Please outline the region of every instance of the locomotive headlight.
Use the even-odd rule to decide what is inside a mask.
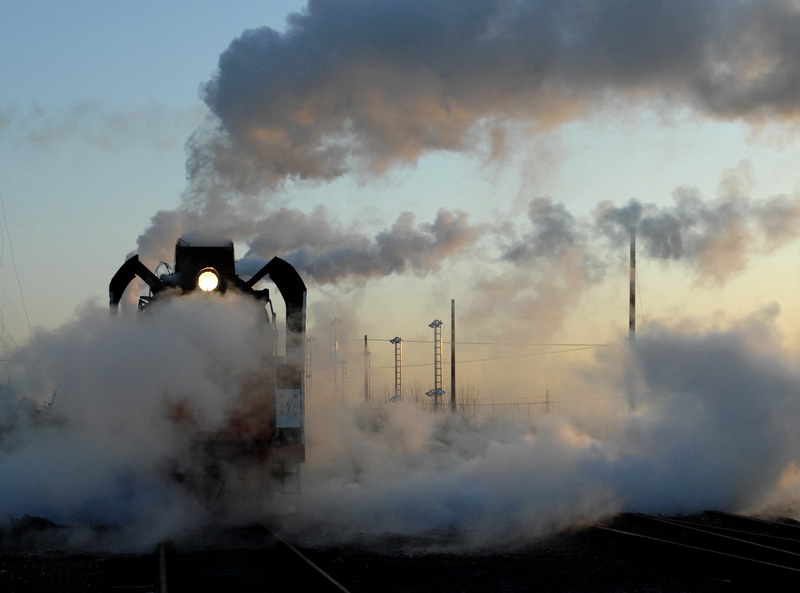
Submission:
[[[197,287],[203,291],[208,292],[216,290],[219,286],[220,280],[218,273],[212,268],[206,268],[201,270],[197,277]]]

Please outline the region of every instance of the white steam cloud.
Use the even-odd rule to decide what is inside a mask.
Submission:
[[[589,523],[622,510],[661,513],[687,513],[711,508],[745,511],[798,512],[800,442],[793,427],[800,415],[800,403],[796,397],[800,376],[772,336],[772,311],[733,328],[703,334],[660,329],[628,348],[607,352],[589,372],[580,388],[592,394],[603,390],[610,402],[603,415],[588,414],[583,400],[531,424],[497,421],[473,423],[427,414],[412,406],[387,407],[378,419],[340,408],[328,411],[313,422],[312,438],[319,447],[309,461],[306,494],[297,500],[296,509],[314,525],[329,528],[328,533],[349,537],[352,532],[451,533],[451,542],[491,548],[525,542],[576,524]]]
[[[34,514],[69,523],[119,525],[134,529],[126,537],[151,541],[199,517],[201,500],[186,481],[177,481],[176,475],[190,476],[203,468],[192,466],[191,444],[197,429],[220,428],[234,413],[270,352],[262,332],[264,313],[253,300],[229,295],[224,299],[180,299],[164,304],[145,317],[125,316],[112,320],[105,311],[89,307],[76,321],[52,332],[38,334],[18,354],[19,360],[2,393],[0,424],[0,511],[11,515]]]
[[[171,259],[175,239],[192,229],[228,237],[248,249],[239,271],[278,254],[294,264],[313,289],[325,284],[356,284],[390,274],[426,274],[468,255],[475,264],[475,290],[467,310],[500,303],[491,323],[520,332],[554,333],[586,291],[600,282],[634,228],[645,256],[684,263],[703,281],[723,283],[745,268],[751,257],[794,241],[800,221],[800,195],[754,198],[746,163],[724,174],[716,197],[706,202],[696,189],[679,186],[669,207],[633,200],[620,206],[604,201],[586,218],[546,195],[530,199],[526,217],[493,224],[474,223],[466,212],[441,209],[432,221],[419,221],[408,211],[372,232],[339,222],[333,209],[318,207],[310,213],[276,205],[273,192],[296,181],[324,182],[347,174],[378,175],[435,151],[484,151],[490,159],[509,149],[506,130],[551,128],[615,104],[688,109],[702,117],[794,124],[800,105],[799,9],[789,0],[639,2],[414,0],[311,2],[303,13],[291,16],[285,34],[266,28],[247,31],[222,54],[217,72],[203,90],[209,119],[187,142],[189,186],[181,209],[157,212],[136,250],[149,268]],[[711,507],[732,510],[779,508],[795,513],[800,484],[798,376],[775,332],[770,311],[741,325],[706,333],[662,328],[626,348],[606,349],[594,365],[560,378],[578,394],[602,390],[610,403],[602,414],[586,415],[579,403],[531,423],[431,415],[410,404],[363,409],[345,405],[330,409],[320,400],[308,401],[308,456],[301,495],[288,500],[257,495],[233,505],[263,518],[293,510],[296,524],[344,538],[369,530],[422,534],[435,530],[456,530],[466,546],[521,542],[622,510],[689,512]],[[175,425],[174,405],[212,426],[228,416],[263,354],[255,327],[262,312],[227,299],[209,304],[189,299],[165,306],[140,319],[111,319],[91,308],[72,324],[33,337],[0,394],[0,512],[40,514],[58,521],[124,524],[126,542],[155,542],[203,518],[198,500],[175,475],[191,469],[190,435]]]
[[[720,183],[719,194],[714,202],[706,202],[695,188],[681,187],[673,192],[675,207],[663,208],[633,200],[625,207],[615,207],[609,202],[600,203],[595,214],[599,228],[618,245],[627,241],[633,230],[645,256],[666,260],[682,260],[695,270],[701,279],[721,283],[746,268],[749,256],[755,253],[768,253],[797,238],[800,227],[800,197],[782,195],[763,200],[754,200],[747,193],[752,172],[749,163],[743,162],[737,167],[725,172]]]
[[[800,444],[794,427],[800,419],[800,376],[775,335],[775,310],[767,310],[754,318],[707,333],[660,328],[627,347],[605,350],[591,366],[575,366],[569,379],[577,393],[604,393],[602,414],[577,397],[533,421],[431,413],[410,402],[367,407],[308,400],[308,451],[300,495],[270,497],[260,488],[217,503],[238,518],[268,518],[316,541],[342,541],[370,531],[447,536],[448,545],[482,548],[525,543],[571,526],[590,523],[622,510],[674,513],[714,508],[736,511],[796,512],[800,487]],[[87,310],[81,320],[50,334],[39,334],[29,347],[15,377],[15,393],[3,392],[0,444],[1,509],[12,516],[35,513],[66,523],[118,525],[116,546],[150,545],[210,518],[190,484],[175,477],[191,469],[190,435],[171,412],[177,402],[210,427],[225,418],[261,358],[253,306],[225,298],[209,302],[196,299],[176,301],[142,319],[109,319],[98,310]],[[49,399],[55,384],[58,395],[47,417],[30,413],[35,403]]]

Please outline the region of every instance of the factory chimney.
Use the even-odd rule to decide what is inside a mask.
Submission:
[[[455,337],[455,299],[451,299],[451,357],[450,398],[451,411],[456,412],[456,368]]]
[[[635,340],[636,322],[636,305],[635,301],[636,287],[636,233],[635,229],[631,229],[630,242],[630,279],[629,302],[629,341]]]

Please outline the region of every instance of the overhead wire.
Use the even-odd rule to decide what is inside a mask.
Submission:
[[[478,345],[501,346],[522,346],[553,347],[595,347],[618,346],[618,344],[610,343],[559,343],[537,342],[492,342],[448,341],[444,341],[441,343],[449,344],[453,343],[457,345]],[[431,344],[432,340],[424,340],[402,339],[403,343],[422,343]],[[389,342],[389,339],[366,338],[368,342]],[[359,340],[348,340],[351,342],[358,342],[363,343],[363,339]]]
[[[28,325],[28,336],[33,338],[33,331],[31,328],[31,322],[27,307],[25,304],[25,296],[22,290],[22,283],[19,277],[19,271],[17,268],[17,262],[14,256],[14,246],[11,240],[11,234],[8,230],[8,222],[6,219],[6,205],[1,193],[0,196],[0,215],[2,215],[2,227],[4,238],[8,240],[8,250],[11,257],[11,266],[14,271],[14,275],[17,281],[17,288],[22,306],[22,310],[25,315],[25,320]],[[7,334],[5,323],[3,323],[3,332]],[[14,344],[18,346],[15,340],[8,334]],[[1,257],[4,252],[0,252],[0,259]]]
[[[11,334],[6,326],[6,320],[1,303],[0,305],[0,344],[5,344],[6,346],[10,342],[12,346],[12,350],[20,346]],[[0,224],[0,264],[2,263],[5,256],[7,229],[5,224]],[[3,196],[0,194],[0,206],[2,207],[3,221],[5,223],[5,205],[3,202]],[[10,359],[2,358],[0,361],[4,362],[8,362]]]
[[[554,351],[527,353],[521,353],[510,355],[471,359],[466,359],[458,360],[456,364],[462,364],[478,362],[489,362],[497,360],[501,360],[532,357],[573,352],[598,348],[605,345],[584,345],[584,346]],[[434,366],[434,363],[420,363],[416,364],[405,364],[404,368],[425,367]],[[393,366],[375,366],[374,369],[387,369],[394,368]],[[445,362],[444,367],[451,363]]]

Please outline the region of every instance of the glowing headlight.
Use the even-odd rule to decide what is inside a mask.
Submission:
[[[208,292],[216,290],[219,285],[219,276],[213,268],[206,268],[201,270],[197,277],[197,287],[203,291]]]

